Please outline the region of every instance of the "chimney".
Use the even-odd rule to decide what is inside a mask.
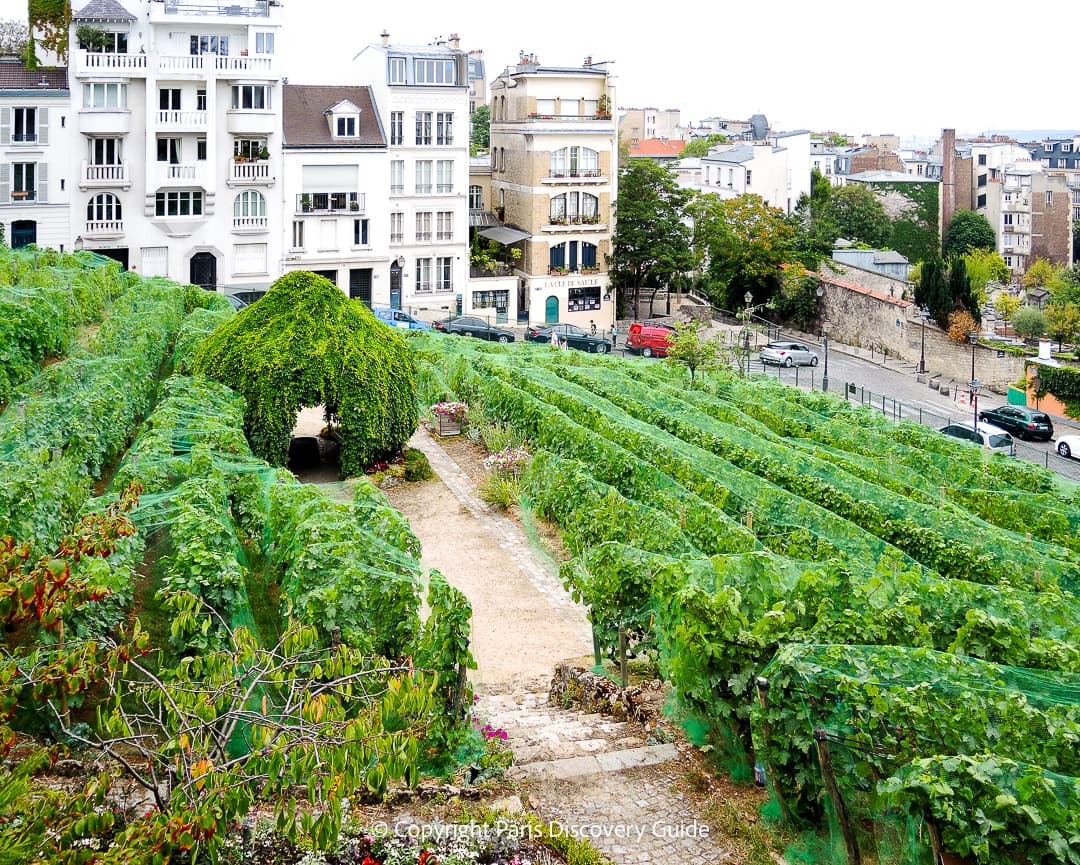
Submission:
[[[1040,339],[1038,347],[1038,359],[1044,361],[1052,361],[1052,341]]]
[[[583,67],[590,67],[592,64],[592,56],[590,55],[584,58]]]
[[[452,33],[449,37],[449,46],[453,49],[460,49],[460,39],[458,33]]]
[[[381,45],[386,46],[390,45],[389,40],[390,34],[385,28],[381,34]]]
[[[955,129],[943,129],[942,134],[942,220],[940,228],[943,235],[956,210],[955,149]]]

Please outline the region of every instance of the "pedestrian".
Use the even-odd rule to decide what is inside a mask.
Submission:
[[[613,349],[617,347],[618,328],[617,323],[613,322],[611,330],[612,342],[612,347]]]
[[[597,331],[596,324],[594,320],[590,320],[590,330],[592,336],[596,336]]]
[[[563,337],[561,343],[561,350],[565,351],[569,349],[568,338]]]
[[[550,333],[550,344],[552,347],[559,348],[559,337],[557,332],[553,327]]]

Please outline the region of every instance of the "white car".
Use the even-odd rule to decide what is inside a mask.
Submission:
[[[807,345],[795,342],[770,342],[760,352],[759,359],[764,364],[775,364],[790,367],[794,365],[803,365],[818,366],[818,357]]]
[[[1080,459],[1080,435],[1062,435],[1057,438],[1056,443],[1056,452],[1063,457],[1068,458]]]
[[[948,436],[962,440],[985,448],[995,453],[1002,453],[1009,456],[1015,456],[1015,442],[1009,433],[1003,429],[987,422],[979,422],[976,430],[972,424],[955,423],[942,427],[938,431]]]

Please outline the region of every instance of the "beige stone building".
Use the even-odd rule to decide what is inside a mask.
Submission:
[[[613,228],[612,206],[617,191],[617,131],[612,110],[616,96],[607,65],[572,67],[541,66],[533,56],[523,56],[518,65],[507,68],[491,85],[491,191],[493,211],[502,224],[521,233],[519,240],[511,241],[523,251],[514,268],[519,281],[513,307],[520,321],[532,323],[566,322],[588,328],[591,321],[606,331],[615,319],[615,298],[606,268]]]

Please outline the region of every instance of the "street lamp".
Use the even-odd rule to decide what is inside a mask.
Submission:
[[[827,392],[829,388],[828,381],[828,365],[829,333],[832,327],[830,320],[825,320],[822,325],[823,334],[824,360],[824,371],[822,381],[822,391]]]
[[[823,285],[819,282],[817,286],[815,291],[818,303],[818,315],[820,318],[820,308],[824,295],[825,291]]]
[[[744,312],[744,345],[746,365],[746,376],[749,377],[750,367],[750,337],[749,330],[752,313],[753,294],[748,290],[744,295],[744,299],[746,306]]]
[[[925,307],[919,308],[919,315],[921,322],[921,341],[920,362],[918,371],[921,375],[926,373],[925,354],[925,329],[927,321],[929,317],[929,310]]]
[[[978,412],[977,405],[977,400],[980,383],[975,377],[975,353],[979,340],[980,335],[978,331],[972,331],[967,334],[972,347],[971,378],[970,387],[971,391],[974,421],[973,426],[973,431],[977,433]]]

